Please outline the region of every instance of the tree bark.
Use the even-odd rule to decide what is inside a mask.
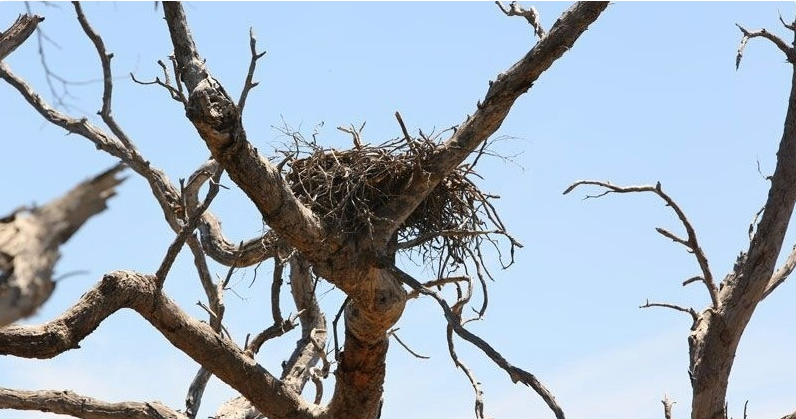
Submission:
[[[747,252],[740,257],[733,271],[721,283],[718,307],[710,307],[699,314],[689,337],[690,371],[693,390],[692,409],[692,419],[724,419],[728,381],[737,348],[744,330],[758,304],[762,299],[771,280],[796,201],[796,67],[792,76],[792,85],[782,137],[777,154],[777,165],[771,180],[771,184],[763,215]]]
[[[115,187],[124,180],[115,177],[125,166],[118,165],[113,168],[91,179],[81,183],[61,197],[41,207],[28,210],[19,210],[0,220],[0,327],[10,324],[19,319],[30,316],[49,298],[55,287],[55,283],[52,276],[55,265],[60,256],[59,246],[67,241],[88,219],[106,209],[106,201],[115,194]]]
[[[7,56],[28,39],[31,34],[35,31],[38,25],[44,18],[36,15],[32,16],[28,15],[20,15],[10,28],[4,32],[0,33],[0,61],[4,60]]]

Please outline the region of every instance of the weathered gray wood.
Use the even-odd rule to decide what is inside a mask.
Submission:
[[[0,219],[0,328],[15,321],[33,314],[50,296],[56,286],[52,276],[54,267],[60,256],[59,246],[67,241],[88,219],[106,209],[106,201],[115,194],[115,187],[124,180],[116,176],[125,166],[118,165],[92,178],[83,182],[62,196],[40,207],[28,209],[20,209],[7,216]]]

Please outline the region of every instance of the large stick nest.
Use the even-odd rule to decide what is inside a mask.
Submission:
[[[439,136],[406,137],[388,141],[378,145],[361,144],[360,131],[343,129],[354,136],[355,147],[348,150],[325,149],[295,132],[290,132],[296,148],[286,153],[288,157],[283,163],[286,179],[297,197],[323,219],[331,228],[344,233],[359,234],[365,231],[372,233],[372,220],[376,209],[389,204],[394,197],[401,194],[413,175],[417,175],[428,155],[437,147],[436,140]],[[491,244],[500,252],[496,239],[501,236],[507,239],[511,250],[511,260],[500,263],[506,268],[513,260],[514,247],[521,245],[509,236],[490,201],[499,197],[483,193],[473,181],[475,164],[484,152],[483,147],[472,163],[461,165],[449,173],[408,218],[397,232],[395,251],[409,251],[410,257],[418,255],[423,262],[436,262],[439,276],[445,275],[463,266],[466,270],[468,261],[477,268],[479,278],[484,266],[481,245],[486,242]]]

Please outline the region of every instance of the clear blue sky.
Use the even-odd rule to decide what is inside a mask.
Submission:
[[[571,418],[660,418],[664,391],[677,401],[674,415],[685,418],[690,404],[687,351],[689,317],[666,309],[637,309],[647,299],[704,308],[709,299],[701,286],[680,287],[681,282],[699,271],[691,254],[654,232],[656,226],[682,231],[674,215],[652,196],[613,196],[582,202],[585,189],[564,197],[560,192],[578,179],[609,180],[618,184],[662,183],[693,221],[716,276],[721,279],[747,244],[747,227],[767,194],[767,183],[758,172],[772,173],[789,91],[790,69],[779,51],[764,40],[751,41],[739,72],[733,67],[740,35],[735,22],[754,29],[765,26],[787,38],[776,13],[792,17],[792,3],[613,3],[572,49],[518,101],[498,134],[515,138],[497,143],[494,151],[514,156],[515,165],[493,158],[479,163],[483,189],[502,196],[497,206],[511,232],[524,244],[512,269],[498,272],[485,321],[470,325],[512,361],[545,381]],[[411,130],[445,128],[459,123],[486,91],[487,81],[516,61],[534,42],[525,20],[503,16],[492,2],[470,3],[188,3],[188,17],[198,45],[214,75],[236,96],[248,66],[248,28],[252,25],[267,53],[256,73],[261,85],[251,93],[244,118],[250,139],[266,154],[283,140],[272,127],[283,120],[308,132],[322,120],[321,144],[347,148],[351,139],[333,127],[366,121],[365,138],[374,143],[400,135],[393,114],[398,109]],[[197,366],[133,313],[125,310],[109,319],[77,349],[48,362],[0,358],[0,386],[23,389],[68,389],[105,400],[158,400],[179,409]],[[166,26],[151,2],[85,4],[86,14],[115,56],[115,115],[151,162],[166,171],[174,181],[187,175],[209,155],[179,106],[159,88],[134,85],[126,73],[148,80],[159,74],[157,63],[172,51]],[[173,236],[143,181],[131,175],[105,213],[89,222],[65,247],[57,272],[90,271],[60,282],[52,299],[32,322],[46,321],[64,310],[109,270],[124,269],[154,272]],[[0,83],[2,141],[0,156],[1,214],[23,203],[43,203],[115,162],[84,139],[48,125],[6,84]],[[395,343],[390,348],[384,418],[472,418],[472,389],[447,356],[442,316],[431,301],[412,301],[399,324],[401,337],[432,360],[415,360]],[[730,385],[730,414],[738,418],[747,399],[750,418],[778,417],[795,409],[796,369],[794,328],[796,287],[789,280],[759,307],[740,346]],[[72,80],[97,80],[101,74],[96,54],[76,23],[71,6],[59,3],[57,8],[32,4],[46,19],[42,26],[62,49],[48,47],[47,57],[56,72]],[[462,341],[459,352],[484,384],[487,415],[498,417],[553,417],[531,390],[512,385],[506,375]],[[267,326],[270,266],[262,266],[251,289],[251,269],[234,277],[236,295],[227,293],[227,325],[237,342]],[[255,236],[262,228],[259,216],[238,190],[224,191],[212,205],[233,241]],[[205,299],[185,254],[167,281],[166,291],[196,317],[206,317],[195,301]],[[6,59],[12,69],[52,100],[42,76],[34,39]],[[71,114],[93,116],[100,107],[100,83],[70,87]],[[294,335],[265,346],[260,361],[274,369],[288,354]],[[212,380],[199,417],[209,416],[232,392],[225,384]],[[548,28],[568,3],[537,3],[543,25]],[[2,27],[26,9],[23,3],[0,3]],[[342,297],[335,290],[323,296],[323,305],[334,311]],[[50,417],[4,411],[0,416],[12,419]],[[790,233],[784,249],[796,243]],[[412,267],[421,279],[428,272]]]

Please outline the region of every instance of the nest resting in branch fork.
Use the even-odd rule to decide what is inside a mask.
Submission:
[[[420,138],[407,137],[393,140],[374,146],[361,144],[358,132],[345,130],[354,136],[355,147],[348,150],[323,149],[314,142],[307,141],[300,134],[290,133],[295,142],[296,148],[287,153],[285,177],[297,197],[323,219],[328,226],[340,232],[351,234],[372,233],[374,215],[379,208],[390,204],[391,200],[402,193],[413,177],[423,175],[423,163],[437,146],[436,141],[439,135],[428,137],[422,134]],[[505,268],[513,262],[514,246],[522,246],[509,236],[490,201],[499,197],[481,192],[471,178],[478,175],[473,171],[473,166],[484,152],[482,147],[471,164],[463,164],[450,172],[405,221],[397,233],[395,251],[409,251],[410,258],[419,256],[425,263],[436,261],[439,275],[445,275],[463,266],[467,270],[467,261],[472,261],[481,277],[483,262],[481,245],[486,242],[491,244],[500,252],[496,239],[500,236],[507,238],[511,249],[511,260],[501,263]]]

